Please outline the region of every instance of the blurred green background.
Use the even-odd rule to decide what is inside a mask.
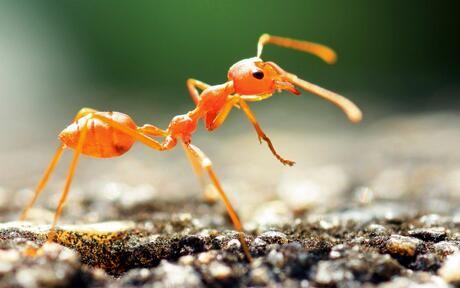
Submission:
[[[166,125],[171,116],[183,113],[192,108],[192,102],[186,90],[185,79],[192,77],[214,84],[225,82],[228,68],[239,59],[255,56],[257,39],[263,32],[318,42],[331,46],[338,52],[339,60],[337,64],[330,66],[309,55],[273,46],[267,47],[262,58],[275,61],[285,69],[321,86],[344,94],[363,108],[367,122],[397,113],[459,109],[460,73],[457,13],[459,8],[447,1],[370,1],[366,0],[344,1],[337,0],[315,1],[139,1],[0,1],[0,93],[3,136],[16,126],[18,136],[3,139],[10,147],[20,145],[25,141],[42,139],[40,135],[32,136],[36,131],[51,131],[54,136],[64,125],[61,119],[70,119],[81,106],[88,106],[103,110],[117,110],[132,114],[138,121]],[[343,121],[337,109],[306,93],[301,98],[278,96],[260,105],[279,119],[295,118],[300,113],[311,119],[316,118],[312,106]],[[269,122],[272,117],[262,112],[261,119]]]

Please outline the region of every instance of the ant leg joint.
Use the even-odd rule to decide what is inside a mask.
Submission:
[[[74,121],[75,121],[90,114],[97,112],[97,110],[91,108],[85,107],[79,110],[74,119]]]
[[[208,158],[206,158],[202,160],[202,166],[206,168],[213,166],[212,165],[212,163],[210,159]]]
[[[167,136],[165,140],[161,143],[161,151],[170,150],[175,147],[177,143],[177,139],[171,136]]]

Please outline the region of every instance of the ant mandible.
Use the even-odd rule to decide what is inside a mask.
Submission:
[[[68,172],[64,188],[55,213],[53,222],[48,233],[47,242],[54,240],[55,227],[60,217],[69,192],[76,167],[81,154],[98,158],[108,158],[120,156],[127,152],[136,140],[157,151],[173,150],[177,142],[181,143],[197,175],[203,177],[204,171],[222,199],[233,225],[238,232],[244,253],[249,261],[252,259],[245,239],[241,223],[222,187],[213,169],[210,159],[197,147],[191,144],[192,134],[196,131],[198,121],[203,118],[207,130],[211,131],[221,126],[233,107],[241,108],[255,128],[260,142],[266,141],[273,155],[283,164],[292,166],[295,162],[283,158],[276,151],[270,140],[262,130],[247,103],[261,101],[270,97],[276,91],[286,90],[296,95],[300,94],[296,86],[324,98],[340,107],[352,122],[359,122],[362,117],[361,111],[349,100],[337,94],[310,83],[284,70],[273,62],[264,62],[260,58],[264,45],[271,44],[307,52],[319,57],[329,64],[335,62],[336,54],[332,49],[320,44],[264,34],[258,40],[257,57],[241,60],[229,68],[227,83],[211,86],[195,79],[187,79],[187,87],[196,105],[192,111],[173,117],[166,131],[148,123],[139,128],[128,115],[118,112],[101,112],[88,108],[81,109],[74,118],[72,123],[58,135],[61,143],[35,190],[32,198],[22,212],[20,219],[25,220],[29,211],[45,187],[65,148],[73,149],[74,153]],[[151,137],[164,137],[161,142]],[[202,89],[201,93],[196,89]]]

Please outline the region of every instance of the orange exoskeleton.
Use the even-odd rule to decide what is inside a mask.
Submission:
[[[193,134],[196,130],[198,121],[202,118],[207,129],[211,131],[221,126],[233,107],[241,108],[245,113],[255,128],[260,141],[266,141],[271,151],[279,161],[286,165],[294,165],[293,161],[285,159],[277,153],[271,141],[262,130],[247,103],[261,101],[270,97],[276,91],[285,90],[295,94],[300,94],[297,87],[322,97],[340,107],[352,122],[359,122],[362,116],[360,110],[350,101],[335,93],[305,81],[290,73],[285,71],[273,62],[265,62],[260,58],[264,44],[272,44],[311,53],[332,64],[335,60],[337,55],[329,48],[319,44],[264,34],[259,38],[257,56],[239,61],[229,68],[228,81],[222,84],[211,86],[200,81],[192,79],[187,80],[187,87],[196,105],[194,109],[182,115],[174,116],[166,130],[149,124],[138,127],[128,115],[118,112],[100,112],[86,107],[79,111],[71,124],[58,135],[61,142],[44,175],[36,187],[34,195],[22,212],[21,219],[25,219],[29,210],[34,204],[46,185],[63,152],[67,148],[74,149],[74,154],[69,169],[64,188],[48,236],[48,242],[53,240],[55,226],[59,219],[66,200],[80,155],[102,158],[117,157],[127,152],[136,141],[158,151],[172,150],[180,141],[196,173],[201,179],[206,174],[214,188],[219,194],[236,229],[239,233],[243,251],[249,262],[252,258],[243,231],[241,223],[222,187],[212,167],[211,161],[200,149],[191,144]],[[158,136],[163,141],[157,141]],[[200,94],[197,89],[203,90]]]

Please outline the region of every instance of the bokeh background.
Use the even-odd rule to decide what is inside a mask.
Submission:
[[[339,60],[332,67],[309,55],[273,46],[266,47],[263,57],[307,80],[345,95],[357,103],[364,110],[365,121],[357,126],[348,123],[339,110],[315,96],[304,93],[299,98],[283,93],[264,102],[252,106],[262,125],[282,154],[314,167],[353,158],[349,152],[350,147],[357,146],[365,135],[389,119],[422,115],[451,115],[435,123],[429,122],[433,131],[445,125],[460,125],[456,116],[460,108],[460,51],[457,18],[458,7],[447,1],[368,1],[364,0],[344,1],[107,1],[12,1],[2,0],[0,6],[0,183],[14,194],[19,189],[33,187],[57,145],[56,134],[65,127],[81,107],[120,111],[131,115],[139,124],[150,123],[165,127],[173,115],[186,113],[193,105],[184,83],[190,76],[212,84],[224,83],[228,68],[239,59],[255,56],[257,39],[263,32],[318,42],[331,46],[338,52]],[[234,110],[225,126],[211,135],[200,130],[194,141],[213,158],[224,178],[244,183],[267,180],[267,176],[286,169],[274,161],[267,148],[258,145],[252,127],[241,112]],[[180,175],[181,187],[194,180],[181,152],[151,153],[147,148],[138,148],[125,162],[85,160],[77,177],[118,179],[121,171],[131,171],[133,181],[148,181],[166,191]],[[58,168],[58,186],[62,184],[65,168]],[[261,167],[272,172],[260,178]],[[246,191],[238,185],[235,190]]]

